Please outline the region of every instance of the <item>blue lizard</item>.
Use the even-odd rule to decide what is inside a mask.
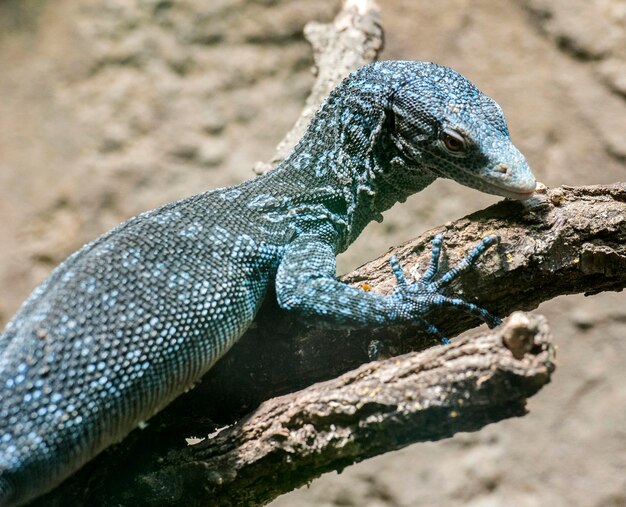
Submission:
[[[72,254],[28,298],[0,336],[0,506],[18,506],[53,488],[103,449],[119,440],[194,383],[232,346],[252,322],[270,284],[274,284],[279,305],[306,318],[336,326],[356,328],[415,321],[435,333],[439,333],[424,317],[436,305],[463,307],[494,326],[499,320],[480,307],[441,294],[444,287],[498,239],[490,235],[458,266],[435,281],[442,238],[434,238],[432,264],[419,282],[408,283],[396,258],[390,261],[399,286],[390,297],[354,288],[335,280],[335,256],[354,241],[369,221],[382,219],[381,212],[425,187],[439,177],[450,178],[481,191],[516,199],[530,198],[536,182],[523,156],[512,144],[500,107],[455,71],[430,63],[386,61],[365,66],[345,79],[325,101],[291,155],[271,172],[235,187],[212,190],[136,216]]]

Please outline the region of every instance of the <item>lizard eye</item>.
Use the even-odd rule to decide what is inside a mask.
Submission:
[[[450,152],[455,154],[464,152],[466,150],[467,144],[464,136],[457,131],[449,128],[443,131],[441,135],[441,139],[446,149]]]

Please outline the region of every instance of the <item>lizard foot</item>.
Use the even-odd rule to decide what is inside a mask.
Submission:
[[[448,339],[433,325],[422,317],[435,308],[442,306],[452,306],[462,309],[475,315],[487,323],[490,328],[495,327],[501,323],[501,319],[493,315],[483,308],[459,298],[449,297],[440,292],[463,272],[475,264],[483,253],[500,241],[499,236],[493,234],[485,237],[468,255],[438,279],[434,280],[439,271],[439,264],[444,235],[438,234],[432,241],[431,261],[426,271],[419,281],[408,283],[400,263],[394,255],[390,259],[391,268],[397,280],[398,285],[392,296],[395,303],[395,316],[398,320],[415,322],[425,328],[427,332],[438,337],[443,344],[449,343]]]

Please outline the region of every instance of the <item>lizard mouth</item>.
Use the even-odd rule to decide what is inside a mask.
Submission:
[[[532,190],[526,189],[525,190],[502,186],[483,180],[482,183],[484,190],[488,192],[493,194],[502,196],[510,199],[517,200],[526,200],[532,197],[535,191],[536,187],[536,183],[534,181]]]

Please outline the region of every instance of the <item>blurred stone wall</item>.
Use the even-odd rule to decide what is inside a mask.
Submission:
[[[72,251],[129,216],[171,200],[249,178],[254,161],[266,159],[297,116],[312,81],[310,49],[300,33],[307,20],[331,20],[339,6],[338,0],[178,0],[0,0],[0,326],[6,321],[36,284]],[[626,297],[622,294],[604,294],[590,298],[570,295],[543,305],[539,310],[549,317],[559,349],[559,367],[552,384],[530,401],[530,415],[437,443],[416,445],[328,475],[304,489],[276,500],[273,506],[599,506],[626,506]],[[503,106],[515,144],[525,153],[539,180],[550,186],[626,181],[626,0],[381,0],[387,47],[382,58],[432,60],[458,69]],[[371,226],[339,262],[344,271],[423,231],[498,200],[441,180],[406,203],[387,212],[385,222]]]

